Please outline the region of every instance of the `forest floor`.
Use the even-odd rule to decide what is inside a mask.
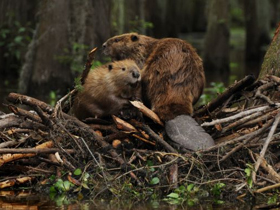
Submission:
[[[7,97],[9,113],[0,115],[0,189],[16,189],[20,187],[28,187],[55,195],[64,194],[100,198],[112,197],[117,199],[138,201],[163,199],[167,202],[180,204],[186,202],[198,203],[202,200],[210,200],[218,203],[225,199],[237,199],[243,202],[249,197],[265,195],[270,204],[264,207],[278,206],[278,191],[280,179],[278,172],[280,168],[279,156],[280,130],[278,126],[280,118],[279,88],[280,78],[273,76],[269,76],[263,80],[257,81],[251,76],[247,76],[234,84],[208,104],[200,107],[194,112],[193,117],[215,140],[215,146],[204,150],[193,152],[177,148],[165,139],[164,127],[155,114],[138,104],[134,104],[144,114],[144,119],[140,121],[135,119],[125,121],[116,116],[109,119],[89,119],[83,122],[68,114],[70,97],[75,94],[75,89],[59,100],[54,107],[29,96],[12,93]]]

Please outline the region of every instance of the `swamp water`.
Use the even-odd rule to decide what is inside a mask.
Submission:
[[[238,201],[233,203],[213,204],[208,204],[204,203],[191,206],[186,204],[180,205],[173,205],[162,202],[129,203],[122,203],[126,201],[119,200],[119,202],[107,200],[92,200],[72,201],[68,198],[63,197],[59,197],[55,200],[51,200],[48,195],[32,194],[34,193],[26,192],[0,191],[0,210],[41,210],[64,209],[69,209],[74,210],[78,209],[89,210],[93,209],[102,210],[108,209],[113,210],[151,210],[155,209],[166,210],[184,209],[193,210],[215,210],[228,210],[232,209],[239,210],[246,210],[253,209],[253,205],[246,203]]]

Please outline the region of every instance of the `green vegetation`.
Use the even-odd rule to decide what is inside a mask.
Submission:
[[[253,169],[254,171],[254,166],[251,164],[248,163],[246,164],[247,168],[245,168],[246,177],[247,183],[249,188],[252,188],[253,184],[252,175]]]
[[[26,49],[31,40],[31,36],[34,30],[31,27],[29,22],[24,25],[15,18],[15,14],[11,12],[7,12],[6,14],[6,18],[10,20],[10,24],[6,23],[0,25],[0,48],[2,48],[4,52],[3,56],[4,56],[7,62],[7,66],[9,66],[9,68],[18,70],[20,68],[21,64],[21,60],[24,55]]]
[[[209,85],[211,85],[211,87],[207,88],[204,89],[204,93],[202,94],[198,103],[199,105],[203,105],[208,103],[213,100],[213,99],[217,97],[217,94],[220,94],[224,92],[226,88],[222,82],[213,82]]]

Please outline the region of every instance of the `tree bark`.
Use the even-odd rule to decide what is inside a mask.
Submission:
[[[230,38],[229,29],[229,2],[222,0],[210,0],[209,3],[209,7],[208,22],[207,31],[205,39],[204,52],[204,65],[205,69],[206,77],[209,81],[227,81],[229,74],[229,36]]]
[[[66,0],[57,1],[51,0],[40,0],[39,19],[33,39],[28,48],[25,63],[22,68],[20,77],[19,90],[22,93],[34,96],[44,100],[49,95],[50,91],[56,91],[57,94],[64,94],[74,86],[74,78],[80,73],[76,71],[82,70],[86,59],[87,52],[94,47],[100,47],[105,40],[110,36],[110,1],[94,0],[87,0],[83,1],[75,0],[70,1]]]
[[[258,79],[262,79],[263,78],[267,75],[274,75],[280,77],[280,22],[273,38],[269,48],[266,53],[264,57],[264,60],[262,64]]]

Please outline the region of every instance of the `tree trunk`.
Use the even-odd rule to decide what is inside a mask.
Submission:
[[[270,16],[269,1],[257,0],[248,0],[244,1],[245,18],[246,36],[246,60],[249,61],[258,61],[263,57],[262,46],[268,44],[270,40],[269,34],[270,26]]]
[[[43,0],[40,2],[39,19],[33,39],[28,48],[25,63],[21,71],[19,87],[20,92],[41,98],[49,95],[50,91],[56,91],[57,94],[65,94],[69,89],[73,88],[74,82],[74,77],[78,75],[77,71],[82,71],[86,56],[88,51],[94,47],[100,47],[103,42],[110,36],[110,21],[109,17],[110,7],[110,1],[96,0],[87,0],[83,1],[75,0],[70,1],[66,0],[57,1],[51,0]]]
[[[205,39],[204,52],[204,65],[205,69],[206,77],[208,81],[225,81],[226,83],[229,75],[229,14],[229,5],[228,1],[220,0],[211,0],[209,7],[208,22],[207,31]]]
[[[274,75],[280,77],[280,22],[274,36],[269,48],[266,53],[264,57],[264,60],[262,64],[260,73],[258,79],[262,79],[263,78],[267,75]]]

